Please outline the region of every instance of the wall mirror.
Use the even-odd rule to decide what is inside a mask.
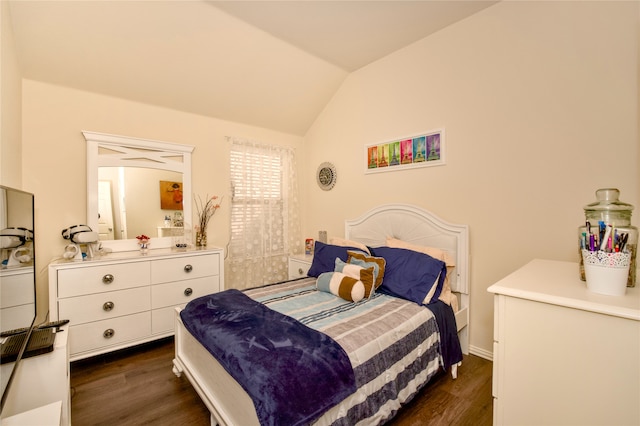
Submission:
[[[117,251],[130,251],[138,249],[136,236],[143,234],[151,238],[151,249],[172,247],[176,238],[182,238],[190,242],[190,223],[192,216],[191,157],[194,147],[178,144],[84,131],[83,134],[87,143],[87,223],[99,236],[102,246]]]

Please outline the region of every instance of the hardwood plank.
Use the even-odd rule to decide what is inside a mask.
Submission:
[[[209,425],[209,412],[185,376],[178,378],[172,373],[172,361],[174,357],[173,337],[132,348],[78,361],[71,364],[72,420],[73,425],[174,425],[178,424]],[[456,381],[449,374],[439,373],[426,388],[422,389],[407,406],[402,409],[394,419],[386,424],[393,426],[460,425],[488,426],[492,424],[492,408],[491,385],[492,363],[479,357],[471,355],[465,357]]]
[[[473,355],[464,356],[463,364],[458,371],[458,378],[455,380],[451,378],[450,374],[440,373],[407,405],[387,424],[392,426],[443,425],[492,425],[493,403],[491,392],[491,386],[492,362]]]
[[[144,424],[165,425],[176,424],[209,425],[209,413],[186,377],[177,378],[172,371],[172,361],[174,357],[173,337],[129,349],[74,362],[71,367],[72,407],[72,424],[77,425],[137,425]]]

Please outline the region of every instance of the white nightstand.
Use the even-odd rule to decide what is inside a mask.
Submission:
[[[290,255],[288,263],[288,271],[289,279],[294,279],[303,277],[307,277],[307,273],[311,266],[313,258],[313,255],[295,254],[297,255]]]

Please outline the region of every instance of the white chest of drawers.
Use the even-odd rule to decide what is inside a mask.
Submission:
[[[640,288],[628,288],[625,296],[607,296],[590,292],[579,278],[578,264],[545,260],[534,260],[490,287],[488,291],[494,294],[495,309],[493,375],[494,425],[636,425],[640,422]]]
[[[70,319],[69,348],[71,362],[80,359],[172,335],[174,331],[174,307],[183,307],[192,299],[221,290],[224,285],[223,249],[213,249],[177,252],[166,249],[157,249],[143,255],[136,252],[126,253],[114,253],[95,260],[79,262],[75,261],[55,263],[49,266],[49,279],[50,319]]]

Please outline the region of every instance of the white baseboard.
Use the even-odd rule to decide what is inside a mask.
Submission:
[[[493,362],[493,352],[488,351],[484,349],[471,345],[469,347],[469,352],[472,354],[488,360]]]

